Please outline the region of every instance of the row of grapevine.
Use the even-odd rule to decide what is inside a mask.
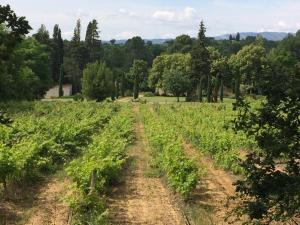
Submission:
[[[134,140],[133,123],[133,115],[130,106],[123,106],[119,113],[114,116],[104,128],[100,135],[96,135],[93,137],[93,141],[87,148],[82,156],[70,163],[66,170],[69,176],[71,177],[75,184],[75,189],[70,201],[70,205],[72,212],[72,224],[104,224],[107,216],[103,199],[101,197],[109,186],[111,184],[118,179],[127,157],[126,154],[126,147]]]
[[[180,105],[155,105],[154,108],[155,112],[167,122],[171,128],[172,127],[182,134],[186,140],[194,145],[203,153],[209,155],[213,158],[217,165],[225,169],[228,169],[236,173],[242,172],[239,165],[240,158],[242,154],[241,151],[245,151],[256,148],[255,141],[250,138],[246,137],[246,135],[242,133],[235,133],[231,128],[231,122],[235,116],[231,105],[227,104],[182,104]]]
[[[44,102],[28,103],[17,103],[12,107],[6,105],[1,107],[6,107],[10,117],[13,117],[13,122],[7,126],[5,125],[0,125],[0,180],[6,189],[7,182],[12,181],[22,181],[34,178],[41,173],[50,172],[56,170],[57,166],[65,162],[74,156],[80,153],[81,149],[91,141],[91,135],[99,130],[106,123],[107,123],[114,112],[118,111],[119,106],[110,104],[82,103],[42,103]]]
[[[163,174],[167,177],[168,183],[175,191],[185,197],[189,195],[192,190],[196,187],[199,176],[198,168],[196,167],[195,163],[187,158],[184,153],[183,144],[181,137],[173,128],[173,127],[168,124],[155,115],[146,105],[141,108],[146,135],[149,141],[151,148],[153,151],[154,162],[154,166],[160,169]]]

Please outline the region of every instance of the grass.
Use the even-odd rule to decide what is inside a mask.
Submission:
[[[175,97],[158,96],[157,96],[153,97],[144,97],[142,98],[147,100],[147,102],[154,103],[177,103],[177,98]],[[225,98],[224,101],[224,103],[231,103],[235,102],[235,99]],[[185,101],[185,97],[180,97],[180,103],[189,103]]]

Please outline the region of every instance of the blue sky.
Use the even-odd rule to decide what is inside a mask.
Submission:
[[[183,0],[107,0],[105,1],[101,0],[1,0],[1,4],[10,4],[13,9],[18,15],[27,16],[34,33],[43,22],[51,32],[55,23],[59,24],[62,30],[64,38],[69,39],[72,35],[77,18],[80,18],[82,22],[82,37],[84,36],[86,24],[94,18],[98,20],[101,33],[101,39],[105,40],[129,38],[138,35],[144,38],[173,38],[181,34],[188,34],[192,36],[196,36],[199,23],[203,19],[207,27],[207,36],[214,36],[227,33],[244,32],[277,31],[294,32],[300,29],[300,0]]]

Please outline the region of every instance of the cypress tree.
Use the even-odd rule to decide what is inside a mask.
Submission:
[[[238,32],[236,36],[236,41],[240,41],[240,33]]]
[[[60,73],[60,69],[63,62],[63,57],[64,53],[63,46],[63,41],[61,35],[61,30],[60,30],[58,25],[56,24],[54,27],[53,34],[53,38],[52,43],[53,47],[52,58],[52,74],[54,82],[58,82],[59,81]]]
[[[39,42],[39,43],[48,45],[49,43],[50,38],[49,33],[44,24],[42,24],[40,28],[39,28],[37,33],[32,36]]]
[[[80,43],[81,27],[81,23],[80,19],[78,19],[76,25],[75,29],[74,30],[74,35],[72,39],[72,42],[78,44]]]
[[[221,86],[220,89],[220,100],[223,104],[224,94],[224,81],[222,76],[220,83],[221,81],[220,86]]]
[[[99,42],[99,37],[98,24],[97,20],[94,19],[92,22],[89,22],[86,33],[85,42],[90,52],[90,61],[92,62],[96,60],[96,49],[97,45]]]
[[[192,67],[191,80],[195,87],[196,85],[197,95],[197,100],[202,103],[203,82],[206,76],[207,76],[208,84],[208,91],[210,94],[211,90],[211,83],[210,78],[211,80],[209,73],[210,73],[210,69],[209,52],[206,47],[206,39],[205,35],[206,29],[203,21],[201,21],[200,28],[198,35],[198,38],[195,45],[192,50],[191,55],[192,56],[191,65]],[[207,99],[210,99],[210,95],[209,98]]]
[[[63,86],[63,78],[64,80],[63,75],[62,66],[60,69],[59,84],[59,97],[62,97],[64,95]]]
[[[82,45],[80,39],[81,41],[81,22],[79,18],[74,29],[74,34],[72,38],[71,47],[70,61],[68,66],[69,66],[69,76],[71,77],[72,87],[72,94],[75,94],[81,91],[81,85],[82,71],[85,63]]]

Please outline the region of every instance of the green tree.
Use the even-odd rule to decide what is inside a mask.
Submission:
[[[240,41],[241,40],[240,33],[238,32],[235,39],[236,41]]]
[[[32,36],[38,41],[38,42],[42,44],[49,45],[50,39],[49,33],[44,24],[42,24],[40,28],[39,28],[37,33]]]
[[[177,70],[169,70],[171,71],[167,71],[163,78],[163,85],[165,90],[170,93],[177,97],[177,102],[179,102],[179,97],[188,91],[190,87],[190,82],[188,74],[181,72],[183,71]]]
[[[259,88],[259,84],[262,80],[262,74],[266,72],[267,66],[267,57],[266,52],[264,48],[260,42],[246,46],[236,54],[231,56],[229,60],[229,64],[231,68],[232,73],[234,74],[235,84],[235,91],[236,99],[240,98],[240,84],[242,83],[247,86],[247,90],[250,94],[255,91],[259,93],[261,91]]]
[[[82,86],[82,90],[85,97],[89,99],[96,99],[97,101],[101,101],[108,97],[110,97],[113,84],[113,74],[111,70],[106,66],[106,63],[100,62],[94,62],[96,63],[88,64],[86,68],[83,72]]]
[[[190,75],[191,71],[191,55],[189,54],[181,54],[177,53],[175,54],[158,56],[153,62],[153,64],[149,74],[149,86],[157,90],[161,89],[163,90],[164,89],[163,84],[164,74],[166,74],[170,71],[172,70],[179,71],[184,74],[189,75]]]
[[[206,29],[203,21],[201,21],[200,28],[197,41],[191,52],[191,58],[192,56],[191,64],[192,68],[191,79],[193,85],[197,87],[197,100],[201,102],[202,101],[203,83],[204,79],[207,78],[207,96],[209,103],[211,100],[211,85],[209,57],[209,53],[206,47],[206,39],[205,35]]]
[[[212,78],[213,82],[213,98],[214,102],[218,102],[218,95],[220,91],[220,100],[223,101],[224,92],[224,79],[228,71],[227,67],[227,59],[223,56],[221,54],[218,50],[212,47],[208,47],[208,50],[210,54],[210,62],[211,66],[210,71]]]
[[[134,60],[134,62],[131,68],[130,69],[129,74],[133,81],[133,88],[134,96],[133,94],[134,99],[137,99],[139,96],[140,87],[141,83],[145,80],[147,80],[147,72],[148,74],[147,62],[146,62],[142,60]]]
[[[60,67],[59,83],[59,97],[60,97],[64,96],[63,85],[64,80],[64,76],[62,67]]]
[[[127,67],[132,65],[135,59],[136,60],[143,60],[148,62],[148,58],[146,46],[144,41],[141,37],[137,36],[127,40],[127,41],[125,45],[125,49],[127,56]]]
[[[71,41],[72,42],[66,43],[65,50],[66,48],[66,53],[64,59],[64,65],[63,65],[66,82],[67,81],[72,83],[72,93],[73,95],[80,92],[81,90],[81,86],[82,72],[89,60],[90,54],[89,55],[89,50],[85,44],[84,42],[80,41],[81,33],[81,23],[79,19],[78,18],[76,25],[74,29],[74,34]]]
[[[176,38],[171,44],[168,48],[167,51],[170,53],[184,53],[182,54],[190,53],[192,49],[193,45],[193,41],[191,37],[188,35],[181,35],[177,37]]]
[[[101,41],[99,40],[100,36],[100,32],[98,29],[98,24],[97,20],[94,19],[88,24],[86,32],[85,42],[90,52],[90,57],[89,61],[92,62],[96,61],[99,57],[99,53],[101,46]]]
[[[74,34],[72,38],[72,42],[77,43],[75,44],[79,44],[81,39],[81,22],[79,18],[76,23],[76,26],[74,30]]]
[[[53,51],[52,54],[52,71],[54,83],[59,81],[60,74],[60,70],[63,63],[64,51],[64,46],[63,41],[61,35],[61,31],[58,25],[56,24],[54,27],[53,33],[52,46]]]
[[[271,64],[271,70],[264,76],[261,85],[265,95],[266,99],[258,110],[254,110],[250,108],[250,104],[240,100],[237,103],[239,113],[235,123],[237,130],[243,130],[247,134],[254,137],[260,149],[260,152],[253,152],[248,155],[246,160],[241,165],[245,172],[245,176],[236,183],[239,203],[235,210],[235,214],[239,217],[245,214],[249,216],[249,223],[256,224],[269,224],[272,222],[280,222],[283,224],[297,224],[296,218],[299,218],[300,208],[300,202],[299,198],[300,194],[300,167],[299,163],[300,159],[300,147],[299,143],[300,137],[300,75],[299,71],[300,65],[299,61],[287,70],[280,67],[289,67],[284,61],[277,65]],[[281,57],[287,59],[286,56],[277,55],[277,57],[273,56],[276,62]]]

